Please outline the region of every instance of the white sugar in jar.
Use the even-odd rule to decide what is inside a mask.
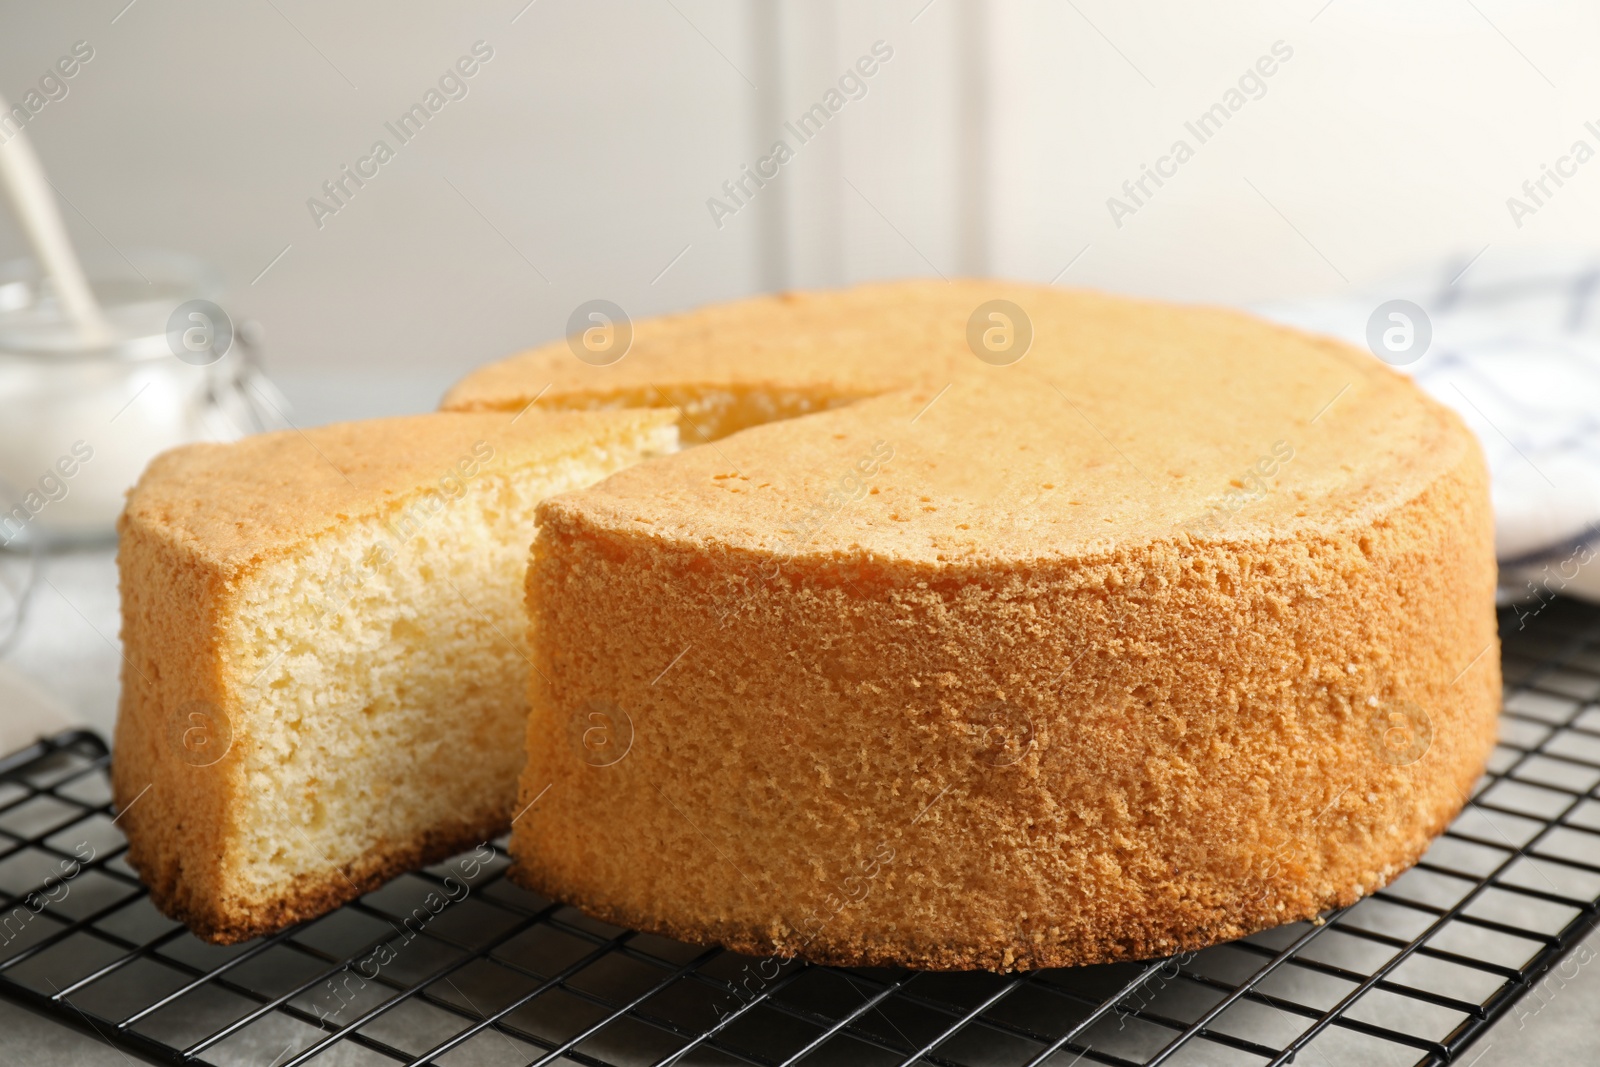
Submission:
[[[233,325],[213,301],[220,290],[215,278],[195,260],[172,254],[142,253],[119,267],[89,268],[90,283],[116,338],[108,345],[87,348],[31,260],[0,266],[0,548],[108,543],[128,490],[152,457],[168,448],[198,440],[227,441],[283,422],[281,399],[255,368],[249,345],[233,338]]]

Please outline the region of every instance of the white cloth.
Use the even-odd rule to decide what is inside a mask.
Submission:
[[[1587,250],[1500,250],[1490,247],[1475,260],[1466,255],[1394,278],[1384,285],[1341,297],[1260,305],[1253,310],[1277,321],[1338,337],[1369,351],[1369,322],[1379,307],[1393,300],[1409,300],[1422,309],[1432,329],[1431,344],[1414,362],[1398,366],[1435,398],[1459,412],[1481,441],[1491,472],[1502,603],[1543,600],[1558,592],[1600,602],[1600,252]]]

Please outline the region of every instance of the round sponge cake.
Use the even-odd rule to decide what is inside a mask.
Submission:
[[[1498,696],[1492,532],[1485,467],[1474,439],[1455,416],[1367,355],[1232,313],[976,283],[925,287],[938,324],[931,340],[882,344],[876,376],[902,379],[848,406],[744,430],[544,502],[527,587],[534,664],[527,762],[512,842],[517,881],[611,921],[695,941],[848,965],[1015,969],[1143,958],[1192,949],[1354,902],[1409,867],[1464,803],[1493,743]],[[1015,300],[1033,321],[1034,346],[1019,363],[991,368],[964,352],[967,313],[991,296]],[[793,333],[777,302],[742,329]],[[873,289],[892,319],[908,287]],[[657,361],[665,386],[681,386],[680,367]]]

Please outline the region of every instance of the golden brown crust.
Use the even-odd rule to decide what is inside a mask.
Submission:
[[[546,461],[587,448],[598,439],[615,439],[665,422],[663,413],[640,410],[626,413],[539,412],[512,420],[499,414],[432,413],[268,433],[225,444],[193,444],[170,450],[154,459],[131,494],[118,529],[145,529],[168,537],[199,561],[213,563],[230,574],[277,553],[291,550],[359,515],[381,515],[400,506],[403,497],[439,487],[457,458],[472,455],[475,444],[488,443],[503,467]]]
[[[845,964],[1014,969],[1108,961],[1195,948],[1355,901],[1406,869],[1462,805],[1492,746],[1498,705],[1492,525],[1483,457],[1461,421],[1374,360],[1238,316],[1164,308],[1142,318],[1115,301],[1100,314],[1075,296],[1067,308],[1030,307],[1033,317],[1080,340],[1108,331],[1129,355],[1121,365],[1081,358],[1091,346],[1040,349],[1002,379],[987,371],[732,436],[546,502],[527,584],[536,665],[522,803],[544,796],[514,830],[515,879],[613,921],[741,949]],[[593,745],[627,723],[626,755]]]
[[[120,527],[118,562],[123,619],[122,681],[111,771],[113,791],[121,828],[129,840],[128,859],[148,884],[169,886],[164,897],[187,913],[202,914],[223,896],[223,843],[230,829],[229,813],[241,788],[237,761],[223,760],[197,767],[184,759],[183,731],[200,730],[198,751],[207,743],[224,744],[225,720],[216,711],[228,705],[222,658],[218,653],[219,617],[227,596],[226,581],[215,565],[191,557],[172,541],[134,523]],[[195,754],[189,760],[204,763],[209,757]]]
[[[1235,910],[1230,918],[1208,926],[1177,928],[1165,917],[1149,917],[1162,934],[1152,937],[1110,932],[1104,938],[1067,947],[1042,947],[1021,939],[995,939],[975,948],[970,942],[910,947],[905,941],[890,937],[859,936],[847,939],[830,939],[826,934],[801,945],[774,939],[769,930],[708,924],[617,905],[608,900],[586,896],[582,890],[567,891],[527,864],[514,864],[506,874],[513,882],[547,897],[561,900],[604,922],[693,944],[719,944],[734,952],[754,956],[800,956],[813,963],[841,967],[903,967],[939,971],[980,969],[1001,972],[1035,970],[1160,958],[1195,951],[1295,921],[1316,920],[1331,910],[1346,907],[1391,883],[1419,860],[1434,837],[1442,833],[1466,804],[1466,791],[1457,806],[1423,829],[1423,839],[1401,855],[1363,895],[1348,888],[1322,899],[1302,902],[1298,912],[1250,902]]]
[[[366,855],[358,864],[295,880],[287,889],[276,890],[272,899],[241,905],[216,897],[198,895],[171,880],[158,878],[166,869],[150,864],[158,879],[142,874],[156,909],[182,923],[199,938],[213,944],[236,944],[322,915],[377,888],[401,874],[447,860],[505,833],[510,820],[503,811],[474,820],[464,819],[452,826],[441,826],[411,841],[385,846]],[[142,872],[147,868],[131,841],[128,862]]]

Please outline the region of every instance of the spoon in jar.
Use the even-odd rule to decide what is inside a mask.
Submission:
[[[51,281],[58,300],[77,329],[86,348],[108,344],[115,338],[91,289],[65,229],[52,189],[20,123],[7,137],[4,119],[13,119],[11,106],[0,96],[0,181],[40,265]]]

